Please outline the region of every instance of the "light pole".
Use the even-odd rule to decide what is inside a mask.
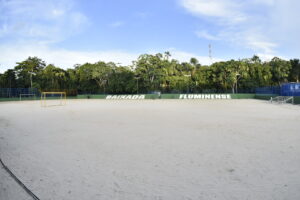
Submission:
[[[139,89],[138,82],[140,78],[141,77],[136,76],[135,78],[137,81],[137,95],[139,93]]]
[[[188,82],[187,89],[187,94],[189,91],[189,86],[190,84]],[[187,77],[191,78],[191,74],[187,74],[189,75],[185,75],[183,76]]]
[[[236,73],[236,93],[238,93],[238,83],[239,77],[242,76],[238,73]]]

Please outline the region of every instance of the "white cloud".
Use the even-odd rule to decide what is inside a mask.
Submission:
[[[253,28],[251,30],[245,29],[234,30],[229,30],[225,28],[225,29],[220,31],[218,36],[221,40],[226,41],[226,42],[238,47],[250,50],[255,54],[261,53],[262,54],[274,54],[277,52],[275,51],[278,46],[277,42],[273,42],[267,37],[263,34],[261,34],[260,30]]]
[[[54,64],[64,69],[73,67],[76,64],[83,64],[87,62],[92,63],[100,61],[111,62],[119,63],[123,65],[131,65],[132,61],[138,58],[138,54],[121,51],[117,50],[107,51],[78,51],[63,49],[56,49],[50,48],[45,45],[33,45],[27,44],[29,45],[18,46],[20,45],[0,45],[0,52],[2,52],[0,55],[0,72],[2,72],[9,68],[13,68],[16,64],[16,62],[20,62],[26,59],[30,56],[32,57],[34,56],[38,57],[43,60],[48,64]]]
[[[120,27],[124,25],[124,22],[120,21],[116,21],[112,23],[111,22],[110,27],[115,28],[116,28]]]
[[[196,34],[199,38],[203,38],[209,40],[217,40],[221,39],[217,36],[211,34],[204,30],[200,31],[196,31]]]
[[[74,2],[71,0],[36,0],[32,1],[14,0],[4,0],[0,2],[0,37],[7,37],[19,40],[35,39],[41,41],[50,42],[63,40],[69,36],[82,31],[85,26],[89,25],[89,20],[85,15],[74,8]]]
[[[251,49],[252,46],[253,50],[258,50],[256,49],[263,51],[261,52],[272,53],[274,48],[277,47],[277,44],[269,42],[265,42],[256,40],[252,41],[249,41],[248,44]]]
[[[275,57],[277,57],[273,54],[262,54],[260,53],[256,55],[263,61],[270,61]]]
[[[61,9],[53,9],[52,12],[53,16],[56,17],[60,17],[65,14],[65,11]]]
[[[214,29],[219,30],[216,34],[218,38],[224,42],[230,43],[237,46],[251,50],[256,54],[269,55],[279,54],[278,53],[283,47],[292,52],[296,52],[300,53],[300,48],[298,47],[300,44],[299,36],[300,32],[300,21],[298,20],[300,17],[300,2],[296,0],[227,0],[181,0],[181,5],[190,13],[198,17],[202,20],[207,20]],[[205,32],[196,32],[197,35],[203,38],[210,40],[215,38]]]
[[[189,52],[182,51],[174,49],[171,49],[169,50],[172,56],[172,58],[174,58],[182,62],[189,62],[191,58],[196,58],[199,62],[200,64],[205,65],[209,65],[215,62],[221,61],[224,59],[216,58],[212,58],[212,59],[207,56],[202,56]]]
[[[136,12],[135,11],[134,16],[139,18],[144,19],[152,15],[151,14],[150,12]]]
[[[182,6],[195,15],[200,16],[217,17],[223,21],[223,22],[226,21],[228,23],[235,23],[246,20],[247,16],[243,13],[239,11],[241,7],[237,2],[230,0],[208,0],[210,1],[204,0],[182,0]]]
[[[252,0],[253,5],[254,4],[267,5],[269,6],[274,5],[277,0]]]
[[[43,60],[48,64],[53,64],[64,69],[68,68],[72,68],[76,64],[83,64],[87,62],[94,63],[100,61],[110,62],[114,62],[123,65],[131,65],[133,61],[137,59],[139,55],[146,53],[150,54],[154,54],[164,51],[153,50],[145,52],[129,52],[120,50],[100,51],[77,51],[73,50],[61,49],[50,48],[46,45],[40,44],[28,44],[4,45],[0,45],[0,52],[2,52],[0,55],[0,73],[10,68],[14,68],[16,66],[16,62],[20,62],[26,60],[30,55],[31,57],[35,56]],[[197,58],[202,65],[208,65],[212,62],[222,61],[219,59],[215,58],[212,60],[208,57],[198,55],[193,53],[182,51],[172,48],[166,50],[171,53],[173,59],[176,59],[181,62],[189,62],[191,57]]]

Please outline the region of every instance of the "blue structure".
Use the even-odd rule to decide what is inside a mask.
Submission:
[[[282,84],[281,87],[281,96],[300,96],[300,83],[285,83],[287,84]]]
[[[266,94],[270,95],[287,96],[300,96],[300,83],[286,83],[279,86],[270,86],[266,87],[256,88],[256,94]]]
[[[36,94],[34,95],[39,96],[39,92],[37,88],[0,88],[0,98],[19,98],[20,96],[20,94]]]
[[[281,89],[279,86],[268,86],[266,87],[256,88],[256,94],[265,94],[276,95],[280,95]]]

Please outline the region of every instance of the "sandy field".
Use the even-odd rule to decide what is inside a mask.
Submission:
[[[39,101],[17,102],[0,102],[0,156],[4,163],[42,200],[147,200],[271,200],[300,200],[300,106],[270,104],[266,101],[252,100],[145,100],[141,101],[77,100],[68,100],[66,106],[41,107]],[[26,200],[30,198],[0,166],[0,200]]]

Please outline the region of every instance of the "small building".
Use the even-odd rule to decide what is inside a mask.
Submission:
[[[256,94],[261,95],[269,95],[286,96],[300,96],[300,83],[283,83],[285,84],[281,84],[281,86],[269,86],[258,88],[256,88]]]
[[[286,84],[282,84],[281,87],[280,95],[283,96],[300,96],[300,83],[284,83]]]

